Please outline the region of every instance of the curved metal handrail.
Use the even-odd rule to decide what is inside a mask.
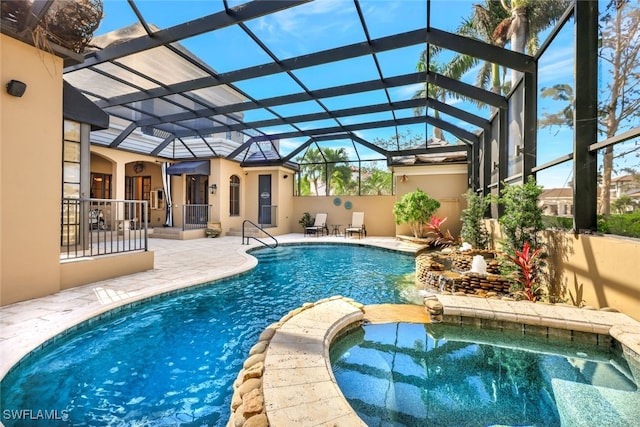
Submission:
[[[242,229],[242,244],[250,244],[248,240],[252,238],[266,246],[274,249],[278,247],[278,240],[273,236],[262,228],[250,220],[243,220]],[[246,236],[246,243],[245,242],[245,227],[246,223],[250,223],[250,224],[270,237],[275,241],[275,245],[271,245],[256,237],[252,236]]]

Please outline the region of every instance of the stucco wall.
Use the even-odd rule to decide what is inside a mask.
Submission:
[[[62,134],[62,59],[0,34],[0,70],[2,90],[0,90],[0,266],[0,305],[53,293],[59,289],[60,281],[59,261]],[[12,79],[19,80],[27,84],[26,93],[21,97],[14,97],[7,94],[4,86]]]
[[[341,225],[341,230],[351,222],[353,212],[365,212],[365,224],[368,236],[395,236],[395,223],[393,212],[394,196],[329,196],[325,197],[308,196],[304,197],[294,197],[292,210],[288,220],[291,228],[291,232],[302,233],[303,229],[298,223],[304,212],[309,212],[313,218],[318,213],[327,213],[327,221],[330,233],[334,224]],[[348,202],[352,203],[351,208],[347,210]],[[336,198],[340,203],[336,204]]]
[[[638,262],[640,258],[640,240],[609,235],[576,235],[565,231],[547,230],[543,234],[543,240],[546,244],[546,250],[549,255],[548,262],[548,280],[552,293],[559,295],[559,301],[575,305],[593,306],[597,308],[612,307],[640,321],[640,282],[638,278]],[[491,234],[494,248],[499,249],[502,236],[499,224],[496,220],[486,220],[487,228]]]
[[[441,205],[434,215],[440,218],[447,218],[442,227],[443,231],[449,230],[455,238],[459,236],[462,224],[460,218],[462,209],[466,208],[466,200],[463,195],[468,190],[468,172],[466,164],[454,164],[450,165],[437,165],[407,168],[396,168],[397,200],[401,199],[403,195],[420,189],[433,198],[439,201]],[[396,234],[412,235],[408,225],[402,224],[397,227]]]

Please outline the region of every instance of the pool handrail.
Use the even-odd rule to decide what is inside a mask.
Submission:
[[[242,226],[242,244],[249,244],[249,239],[252,238],[266,246],[274,249],[278,247],[278,240],[274,236],[269,233],[262,227],[256,224],[252,220],[244,219]],[[275,245],[272,245],[264,241],[257,237],[253,236],[245,236],[245,227],[247,223],[251,224],[254,227],[268,236],[275,241]],[[246,237],[246,243],[244,242]]]

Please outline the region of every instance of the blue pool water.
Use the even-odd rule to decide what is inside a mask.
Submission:
[[[414,295],[413,276],[415,261],[413,256],[374,248],[346,245],[306,245],[257,250],[251,253],[259,259],[258,266],[249,273],[169,297],[163,297],[113,315],[109,319],[84,327],[28,358],[4,378],[1,384],[1,418],[6,426],[42,425],[61,426],[225,426],[228,419],[233,383],[249,350],[265,327],[304,303],[339,294],[350,297],[364,304],[408,302]],[[45,421],[37,417],[54,419]]]
[[[611,343],[583,344],[556,339],[526,335],[520,333],[441,324],[430,325],[396,323],[380,325],[367,325],[353,330],[335,340],[330,350],[334,376],[345,396],[358,415],[370,426],[406,427],[427,426],[505,426],[636,427],[640,425],[640,392],[619,349],[612,348]]]

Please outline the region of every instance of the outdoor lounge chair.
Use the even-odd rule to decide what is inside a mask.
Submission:
[[[364,212],[352,212],[352,219],[351,223],[345,229],[345,239],[347,236],[351,236],[357,232],[359,238],[366,237],[366,230],[364,222]]]
[[[309,234],[315,234],[316,236],[324,234],[325,230],[329,234],[328,228],[326,224],[327,214],[325,213],[318,213],[315,218],[313,225],[305,227],[305,236]]]

